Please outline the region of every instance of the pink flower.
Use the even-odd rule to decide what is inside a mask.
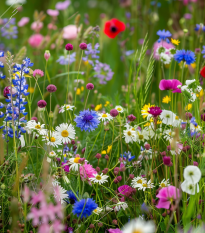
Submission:
[[[25,26],[30,20],[28,17],[22,17],[20,21],[18,22],[18,26],[21,27]]]
[[[90,185],[91,185],[90,180],[89,182],[89,178],[93,178],[95,174],[97,174],[96,170],[92,167],[92,165],[86,163],[88,162],[85,162],[85,164],[81,166],[80,167],[80,175],[82,180],[87,179]]]
[[[59,11],[57,10],[48,9],[47,12],[47,14],[53,17],[55,17],[59,15]]]
[[[37,32],[37,33],[40,32],[40,31],[43,27],[43,23],[38,21],[34,22],[31,24],[31,29]]]
[[[177,93],[181,93],[181,89],[178,88],[179,85],[183,85],[182,84],[179,80],[173,79],[168,80],[164,79],[163,78],[160,82],[159,87],[160,90],[172,90],[172,93],[179,92]]]
[[[118,228],[116,229],[108,229],[109,233],[122,233],[122,231]]]
[[[63,33],[63,38],[68,40],[72,40],[77,38],[78,29],[77,28],[75,25],[69,25],[65,27],[64,26]]]
[[[25,185],[23,193],[23,199],[25,203],[28,203],[30,196],[30,192],[29,188]]]
[[[44,76],[44,72],[43,71],[39,69],[35,69],[33,72],[33,76],[37,78],[39,78]]]
[[[174,186],[169,186],[167,187],[162,188],[156,196],[156,197],[160,199],[159,200],[158,204],[155,206],[158,208],[163,208],[168,209],[170,208],[171,200],[171,199],[175,200],[180,198],[180,193],[179,189]]]
[[[55,233],[60,233],[64,230],[65,226],[62,224],[61,223],[59,220],[56,220],[53,224],[52,226]]]
[[[154,50],[154,58],[157,60],[161,59],[160,58],[158,54],[157,53],[157,49],[162,46],[166,49],[176,48],[175,47],[173,44],[169,43],[168,43],[165,41],[158,42],[158,41],[154,43],[154,48],[153,46]]]
[[[31,47],[36,48],[40,45],[43,40],[44,37],[40,34],[35,34],[31,36],[28,41],[31,46]]]
[[[47,223],[43,223],[45,224],[40,225],[38,232],[39,233],[46,233],[50,232],[50,225]]]
[[[63,10],[67,9],[70,4],[71,4],[70,0],[67,0],[63,2],[58,2],[55,7],[57,10]]]
[[[186,5],[190,2],[197,2],[197,0],[179,0],[184,2],[182,3],[185,5]]]
[[[123,185],[118,188],[119,193],[127,197],[129,197],[131,194],[133,190],[132,187],[131,187],[127,185]]]

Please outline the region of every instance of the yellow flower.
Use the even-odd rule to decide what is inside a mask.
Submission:
[[[95,111],[100,111],[98,110],[102,109],[102,104],[100,104],[95,107]]]
[[[82,85],[81,87],[81,91],[84,91],[84,87]]]
[[[171,40],[172,44],[179,45],[180,41],[178,40],[172,39],[171,37]]]
[[[168,96],[167,96],[163,98],[162,102],[168,104],[171,100],[172,99]]]
[[[102,154],[106,154],[106,150],[104,150],[100,153]]]
[[[150,103],[148,104],[143,106],[142,110],[141,111],[142,116],[143,114],[143,118],[146,118],[149,114],[149,112],[148,112],[150,108],[150,107],[154,107],[156,105],[150,105]]]
[[[186,111],[190,110],[192,108],[192,104],[188,104],[185,108]]]
[[[90,63],[88,61],[84,61],[84,64],[87,65]]]
[[[158,119],[157,124],[161,124],[163,122],[159,120]]]
[[[108,145],[107,152],[108,154],[112,149],[112,145],[110,145],[109,147]]]
[[[105,106],[105,107],[109,105],[111,103],[108,101],[107,100],[104,106]]]
[[[151,125],[148,121],[144,126],[145,127],[147,127]]]
[[[203,89],[197,94],[196,95],[198,98],[204,96],[204,92]]]
[[[192,64],[189,65],[194,69],[196,68],[196,63],[192,63]],[[186,63],[185,67],[188,68],[188,65]]]
[[[76,95],[80,95],[81,91],[80,88],[77,88],[76,93]]]
[[[34,94],[34,88],[33,87],[29,87],[28,90],[28,92],[32,94],[33,92]]]

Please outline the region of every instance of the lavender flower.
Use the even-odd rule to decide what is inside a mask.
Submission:
[[[7,77],[4,75],[3,74],[0,70],[0,77],[1,79],[5,79]],[[0,51],[0,57],[4,57],[4,52],[2,51]],[[4,65],[1,61],[0,63],[0,67],[3,68],[4,66]]]
[[[77,59],[75,59],[76,53],[75,52],[71,54],[70,53],[70,57],[69,55],[60,56],[58,60],[55,62],[57,62],[62,65],[68,65],[68,63],[71,64]]]
[[[203,51],[202,49],[201,54],[204,54],[203,57],[204,58],[205,58],[205,46],[203,46]]]
[[[94,78],[95,77],[100,79],[99,83],[102,84],[106,84],[107,82],[108,81],[112,79],[114,72],[113,73],[109,65],[104,63],[98,62],[94,65],[96,66],[93,68],[95,72]]]
[[[87,50],[84,51],[86,52],[84,52],[86,56],[82,58],[83,61],[87,61],[92,65],[94,65],[94,62],[91,60],[90,59],[91,56],[91,59],[99,59],[99,56],[97,54],[101,52],[97,49],[99,48],[99,43],[96,43],[93,50],[91,43],[89,44],[87,44]]]
[[[3,20],[3,25],[1,29],[1,33],[2,37],[6,37],[8,39],[12,38],[14,39],[18,38],[17,37],[18,32],[16,24],[16,19],[14,18],[9,19],[5,18]]]

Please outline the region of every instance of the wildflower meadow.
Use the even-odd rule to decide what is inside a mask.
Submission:
[[[205,233],[205,95],[204,89],[205,67],[205,0],[42,0],[0,0],[0,232],[15,233],[140,233]]]

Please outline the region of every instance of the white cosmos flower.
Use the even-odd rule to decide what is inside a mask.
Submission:
[[[162,188],[170,186],[169,181],[169,179],[165,180],[164,178],[159,184],[160,187]]]
[[[160,116],[159,116],[162,121],[162,123],[169,125],[172,125],[175,120],[176,116],[176,114],[175,114],[171,111],[166,110],[162,110],[162,112]]]
[[[128,128],[125,130],[123,130],[123,134],[124,134],[123,138],[125,138],[125,142],[128,143],[130,142],[133,143],[133,141],[136,142],[136,131],[134,130],[131,129],[133,128]]]
[[[68,111],[70,111],[68,110],[73,111],[74,108],[75,107],[68,104],[64,104],[63,107],[62,105],[59,111],[59,113],[62,113],[66,111],[67,110]]]
[[[122,233],[136,233],[134,232],[141,233],[154,233],[155,231],[155,225],[153,221],[144,221],[143,219],[139,218],[132,220],[126,224],[124,226],[122,230]]]
[[[33,132],[36,132],[40,134],[41,135],[45,135],[47,134],[47,130],[43,127],[45,127],[45,124],[43,124],[41,125],[39,121],[37,124],[35,120],[30,120],[29,122],[28,120],[26,127],[25,125],[25,129],[29,135],[30,134]]]
[[[80,157],[76,157],[74,158],[69,158],[68,164],[72,165],[70,167],[71,170],[78,171],[79,170],[80,162],[79,163]],[[87,160],[84,161],[87,162]]]
[[[181,185],[181,187],[182,191],[191,195],[194,195],[199,192],[199,187],[198,183],[195,184],[192,182],[185,180]]]
[[[146,178],[143,178],[138,176],[138,177],[133,178],[131,184],[131,185],[133,188],[137,188],[141,187],[144,182],[146,182]]]
[[[90,181],[94,183],[97,183],[102,184],[106,182],[108,182],[108,180],[107,180],[109,176],[105,175],[104,176],[102,172],[101,175],[100,175],[96,173],[97,174],[93,174],[94,177],[93,178],[89,178]]]
[[[118,202],[114,208],[114,211],[118,211],[122,208],[124,211],[127,207],[128,209],[128,206],[126,202]]]
[[[50,131],[50,136],[48,132],[47,131],[46,135],[44,135],[42,140],[46,142],[46,146],[47,145],[55,147],[59,147],[57,146],[62,144],[60,140],[58,138],[57,140],[57,135],[56,131]]]
[[[61,184],[59,184],[55,182],[55,184],[53,181],[52,185],[53,183],[54,192],[54,196],[57,200],[61,202],[61,204],[67,203],[64,201],[64,199],[68,197],[67,191],[62,187],[59,185]]]
[[[113,117],[108,113],[98,113],[99,117],[98,119],[104,121],[108,120],[109,121],[113,119]]]
[[[115,108],[118,112],[122,113],[124,110],[121,106],[117,105],[119,106],[116,106]]]
[[[201,173],[200,169],[196,166],[192,165],[187,166],[184,170],[184,179],[187,181],[193,183],[191,184],[195,184],[198,183],[201,178]]]
[[[164,64],[170,64],[171,60],[171,56],[169,56],[169,55],[165,53],[161,53],[160,56],[160,61]]]
[[[94,211],[93,209],[93,213],[97,214],[98,216],[103,210],[103,209],[99,207],[97,207]]]
[[[58,140],[62,143],[69,143],[72,141],[69,139],[75,139],[75,132],[74,128],[70,123],[69,127],[67,123],[63,123],[61,124],[59,125],[61,126],[57,126],[56,129],[56,136],[57,140]]]

